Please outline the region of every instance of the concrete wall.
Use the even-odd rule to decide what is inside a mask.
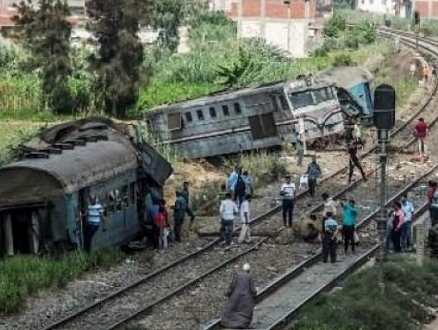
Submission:
[[[409,5],[405,5],[403,0],[398,1],[394,0],[357,0],[357,9],[363,11],[394,16],[403,17],[410,17]]]
[[[293,57],[304,57],[308,56],[306,44],[309,37],[309,32],[307,20],[284,20],[280,19],[274,20],[267,20],[263,22],[259,19],[251,19],[242,19],[238,29],[238,36],[241,38],[262,37],[269,43],[287,51]]]

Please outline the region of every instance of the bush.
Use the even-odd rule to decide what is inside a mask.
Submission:
[[[429,261],[421,268],[417,263],[409,262],[388,263],[384,265],[383,274],[385,285],[385,294],[382,295],[381,291],[377,284],[378,272],[378,267],[369,268],[350,278],[344,285],[342,291],[325,295],[304,311],[295,329],[306,329],[325,330],[340,329],[351,330],[355,329],[370,330],[411,330],[419,326],[413,324],[417,322],[424,323],[430,321],[430,315],[414,301],[427,305],[438,303],[437,290],[433,285],[438,279],[437,271],[438,265],[437,261]]]
[[[48,257],[44,257],[16,256],[2,261],[0,269],[0,312],[6,314],[18,312],[25,302],[26,298],[45,288],[62,288],[70,281],[87,271],[95,270],[99,268],[107,268],[117,262],[121,261],[123,256],[119,249],[105,249],[88,254],[76,253],[72,253],[58,260],[54,260]]]

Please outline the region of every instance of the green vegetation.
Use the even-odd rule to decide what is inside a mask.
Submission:
[[[438,279],[438,261],[428,260],[421,268],[416,262],[389,262],[384,267],[384,275],[385,291],[383,295],[377,284],[378,278],[378,267],[372,267],[361,272],[347,280],[341,291],[325,295],[310,306],[303,312],[293,330],[300,330],[378,330],[382,329],[389,330],[406,330],[419,329],[418,324],[430,322],[432,315],[429,307],[435,308],[438,304],[438,289],[434,284]]]
[[[59,260],[55,260],[48,257],[34,257],[16,256],[13,258],[2,260],[0,270],[0,312],[5,314],[17,312],[22,307],[25,302],[26,298],[36,293],[44,288],[60,288],[65,286],[69,282],[85,272],[108,267],[122,260],[123,254],[117,249],[106,249],[86,254],[78,253],[66,255]]]

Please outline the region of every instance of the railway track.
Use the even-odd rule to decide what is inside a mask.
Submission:
[[[356,225],[359,231],[368,230],[369,237],[361,240],[355,254],[345,256],[341,251],[343,247],[338,247],[338,262],[334,265],[320,263],[322,253],[321,249],[312,257],[306,260],[277,278],[259,292],[256,299],[257,303],[251,326],[256,329],[279,329],[301,310],[305,306],[320,294],[338,283],[373,257],[380,247],[378,236],[368,225],[381,215],[379,208],[365,217]],[[388,205],[406,193],[411,192],[411,199],[415,205],[423,205],[415,212],[413,220],[417,219],[428,209],[424,206],[424,195],[417,193],[421,188],[423,182],[434,175],[438,168],[438,164],[429,171],[404,187],[390,198],[385,204]],[[200,329],[205,330],[211,330],[220,328],[220,320],[216,319]]]
[[[269,239],[265,237],[259,237],[255,243],[245,249],[232,250],[224,254],[223,249],[218,248],[219,238],[211,241],[194,253],[184,256],[176,261],[144,277],[127,287],[123,288],[104,298],[83,308],[78,311],[44,327],[44,330],[61,329],[114,329],[143,314],[181,294],[220,271],[225,271],[243,260],[257,259],[261,250],[268,255],[270,251]],[[320,182],[320,190],[332,191],[342,185],[339,178],[346,172],[345,167]],[[267,223],[272,226],[273,220],[280,220],[275,216],[282,206],[276,206],[259,215],[252,221],[253,225],[259,223],[263,226]],[[306,211],[310,208],[313,201],[306,191],[297,196],[299,211]],[[401,132],[420,115],[431,104],[432,96],[419,109],[415,115],[406,123],[395,130],[393,137]],[[166,286],[166,275],[172,272],[181,274],[181,281]],[[338,195],[342,195],[354,189],[362,180],[358,180],[348,187],[342,190]],[[297,248],[297,256],[287,256],[299,263],[302,259],[303,251]],[[265,205],[269,205],[273,198],[269,196],[260,201]],[[160,293],[150,295],[148,288],[159,288]],[[416,140],[412,138],[404,147],[409,147]],[[366,157],[370,156],[376,148],[372,148],[366,153]],[[400,187],[396,182],[390,189],[394,191]],[[436,84],[430,94],[435,95],[437,88]],[[317,210],[323,206],[318,205],[313,211]],[[374,204],[369,207],[374,209]]]

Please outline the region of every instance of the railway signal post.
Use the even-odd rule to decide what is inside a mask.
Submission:
[[[391,85],[382,84],[375,89],[374,96],[374,104],[373,121],[376,128],[379,147],[380,179],[380,200],[379,205],[381,209],[377,222],[377,226],[380,242],[380,254],[379,258],[380,272],[379,285],[383,292],[384,288],[382,270],[383,262],[385,251],[385,244],[387,225],[387,216],[385,206],[387,198],[387,182],[386,177],[387,152],[390,135],[390,130],[395,126],[395,90]]]

